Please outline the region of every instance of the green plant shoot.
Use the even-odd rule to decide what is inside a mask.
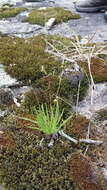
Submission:
[[[48,106],[46,105],[39,106],[39,110],[35,109],[35,116],[36,116],[35,120],[29,119],[30,118],[21,117],[19,118],[27,121],[28,121],[34,124],[37,124],[35,125],[39,127],[33,127],[29,126],[27,127],[35,130],[39,130],[48,135],[56,134],[61,128],[62,127],[68,122],[69,119],[70,121],[71,116],[65,120],[62,119],[63,114],[64,110],[63,109],[61,113],[59,107],[58,101],[55,105],[56,106],[51,106],[49,111],[48,109]]]

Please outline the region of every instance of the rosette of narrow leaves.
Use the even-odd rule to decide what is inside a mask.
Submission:
[[[27,127],[32,129],[35,130],[39,130],[44,133],[48,135],[56,134],[61,128],[62,127],[64,126],[71,117],[71,116],[65,120],[62,119],[63,114],[64,110],[63,109],[61,113],[59,107],[58,101],[55,105],[56,106],[50,106],[50,109],[48,109],[48,107],[45,103],[45,105],[38,106],[40,107],[37,109],[35,107],[35,120],[29,119],[30,118],[21,117],[19,118],[30,122],[31,122],[31,123],[36,125],[35,127],[31,126],[27,126]],[[39,127],[36,127],[37,126]]]

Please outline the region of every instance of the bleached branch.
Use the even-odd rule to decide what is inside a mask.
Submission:
[[[79,142],[90,144],[92,144],[99,145],[103,143],[103,141],[96,140],[88,139],[79,139]]]

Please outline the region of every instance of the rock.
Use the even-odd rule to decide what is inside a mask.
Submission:
[[[7,110],[1,111],[0,109],[0,119],[3,119],[6,115],[7,117],[8,111]]]
[[[104,15],[104,19],[106,20],[107,23],[107,10]]]
[[[22,0],[4,0],[0,1],[0,7],[5,4],[17,5],[15,4],[19,3],[22,3],[24,1]]]
[[[102,109],[107,108],[107,83],[97,83],[99,84],[95,84],[95,88],[94,88],[93,92],[92,91],[91,87],[89,88],[87,96],[85,97],[83,101],[79,102],[78,108],[77,109],[78,113],[83,115],[87,117],[88,118],[89,118],[97,111]],[[91,104],[91,100],[92,94],[93,93],[93,99],[93,104]]]
[[[13,87],[11,88],[14,94],[14,96],[19,102],[23,102],[24,98],[26,93],[30,91],[32,88],[29,86],[23,86],[19,87]]]
[[[0,186],[0,190],[4,190],[3,186],[1,184]]]
[[[4,87],[4,86],[8,87],[10,85],[16,84],[17,82],[18,81],[14,78],[13,78],[5,72],[4,67],[1,63],[0,65],[0,87]]]
[[[29,35],[27,34],[31,34],[35,33],[42,28],[42,27],[38,25],[34,25],[27,23],[17,22],[13,21],[15,22],[4,20],[0,20],[0,32],[3,34],[8,35],[12,35],[10,34],[18,36],[20,35],[22,37]]]
[[[0,105],[10,105],[14,103],[13,97],[14,99],[12,91],[8,88],[0,88]]]
[[[105,180],[107,180],[107,169],[106,168],[102,168],[102,170]]]
[[[34,2],[35,3],[36,2],[40,2],[45,0],[23,0],[26,2]]]
[[[62,77],[66,79],[70,82],[71,86],[75,86],[78,85],[79,81],[82,81],[84,78],[84,73],[83,72],[78,65],[74,65],[74,67],[73,68],[69,68],[65,69],[63,73],[62,72]]]
[[[66,73],[64,77],[65,78],[70,82],[71,86],[73,86],[78,85],[79,81],[83,80],[84,78],[84,73],[80,72],[68,72],[70,73]]]
[[[47,21],[49,22],[46,22],[45,27],[45,29],[50,30],[55,23],[56,19],[54,18],[52,18]]]

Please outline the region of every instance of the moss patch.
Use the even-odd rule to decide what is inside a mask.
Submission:
[[[74,181],[79,190],[91,190],[89,189],[94,190],[104,190],[105,188],[106,187],[102,187],[104,186],[100,184],[99,178],[95,168],[90,160],[82,154],[76,153],[75,152],[72,156],[71,161],[71,174]]]
[[[26,109],[27,108],[31,111],[33,106],[37,106],[42,103],[48,103],[48,105],[53,104],[54,100],[58,97],[59,97],[59,103],[61,107],[65,109],[65,113],[68,113],[71,108],[73,103],[75,103],[77,99],[78,83],[73,87],[71,86],[70,82],[66,79],[59,77],[62,71],[69,66],[69,62],[64,62],[63,66],[60,59],[58,59],[46,52],[46,39],[55,43],[56,40],[59,39],[59,44],[69,44],[70,39],[57,36],[50,36],[48,37],[43,35],[39,35],[35,37],[28,39],[22,39],[14,37],[1,37],[0,40],[0,59],[1,63],[3,63],[5,67],[5,70],[12,76],[25,83],[29,85],[29,84],[33,86],[34,90],[26,94],[26,98],[24,104]],[[82,100],[88,88],[88,82],[86,78],[84,78],[81,82],[80,90],[79,95],[79,100]],[[62,45],[56,45],[62,48]]]
[[[104,109],[101,109],[95,113],[94,118],[95,121],[101,122],[107,120],[107,108],[102,108]]]
[[[82,138],[86,138],[87,133],[88,129],[88,127],[90,120],[85,117],[81,115],[77,115],[76,117],[75,115],[67,127],[67,129],[69,133],[70,134],[77,138],[81,139]]]
[[[44,26],[45,24],[49,19],[54,17],[55,19],[56,17],[56,24],[64,22],[66,22],[71,19],[79,19],[80,17],[80,15],[78,14],[72,13],[72,12],[68,10],[63,10],[65,9],[57,7],[55,8],[48,8],[44,10],[33,10],[28,16],[25,21],[27,21],[33,24],[38,24]]]
[[[10,148],[2,147],[1,151],[0,162],[0,171],[1,169],[0,181],[4,183],[7,188],[13,190],[22,190],[26,189],[37,190],[43,189],[47,190],[51,189],[72,190],[74,189],[69,173],[70,173],[69,161],[72,153],[75,149],[71,149],[71,145],[72,144],[67,141],[60,138],[56,141],[54,145],[51,149],[47,147],[47,143],[50,141],[45,137],[45,138],[43,142],[40,147],[40,140],[41,142],[43,136],[35,134],[22,127],[21,126],[21,122],[20,124],[12,118],[12,119],[9,123],[9,119],[6,124],[7,126],[5,132],[10,133],[13,137],[15,141],[16,146],[14,149]]]
[[[44,77],[50,75],[50,74],[56,76],[56,78],[60,75],[61,71],[69,65],[70,64],[66,62],[62,65],[60,60],[57,59],[45,51],[46,47],[46,39],[45,41],[46,36],[42,35],[38,35],[38,36],[33,38],[27,39],[28,40],[12,37],[1,37],[0,40],[0,60],[5,66],[5,70],[12,76],[28,84],[32,84],[36,86],[37,82],[37,78],[38,80]],[[87,83],[88,83],[86,79],[85,79],[81,82],[80,95],[80,99],[82,99],[87,89]],[[67,43],[68,45],[68,39],[60,37],[53,36],[54,39],[58,39],[63,43]],[[66,94],[63,96],[68,96],[68,92],[64,89],[68,88],[71,88],[67,83],[67,88],[65,84],[63,88],[63,92],[62,92],[60,88],[60,95],[61,93]],[[78,86],[77,86],[73,88],[72,87],[73,100],[77,98],[76,97]],[[57,81],[56,83],[57,88],[59,84],[59,79],[58,79],[54,79]],[[63,79],[61,83],[62,85],[63,83]],[[49,39],[49,41],[51,37],[50,35]]]
[[[97,82],[103,82],[107,81],[107,61],[104,60],[99,58],[92,58],[91,63],[91,69],[92,75],[96,83]],[[79,63],[84,69],[87,73],[88,74],[89,74],[88,70],[88,66],[87,62],[79,62]]]
[[[23,103],[24,107],[28,109],[31,113],[33,107],[41,104],[46,103],[49,105],[50,105],[54,104],[54,100],[55,102],[56,98],[59,103],[61,111],[63,108],[64,110],[64,115],[66,115],[70,114],[72,106],[76,101],[77,97],[77,94],[78,86],[72,87],[68,81],[64,79],[62,79],[58,76],[48,75],[50,76],[48,76],[43,77],[37,81],[36,82],[35,86],[36,88],[30,91],[25,94],[25,98]],[[88,85],[83,82],[80,88],[80,98],[82,99],[87,91]]]
[[[4,18],[13,17],[22,12],[26,10],[26,8],[11,8],[7,7],[3,6],[5,7],[0,8],[0,19]]]
[[[17,78],[17,79],[29,84],[34,84],[37,79],[41,78],[41,77],[53,72],[57,74],[62,70],[60,66],[61,66],[59,61],[57,60],[52,56],[48,53],[45,52],[45,46],[46,46],[44,37],[41,35],[31,39],[23,40],[25,39],[6,37],[0,38],[0,59],[1,61],[5,66],[6,71],[12,76]]]

